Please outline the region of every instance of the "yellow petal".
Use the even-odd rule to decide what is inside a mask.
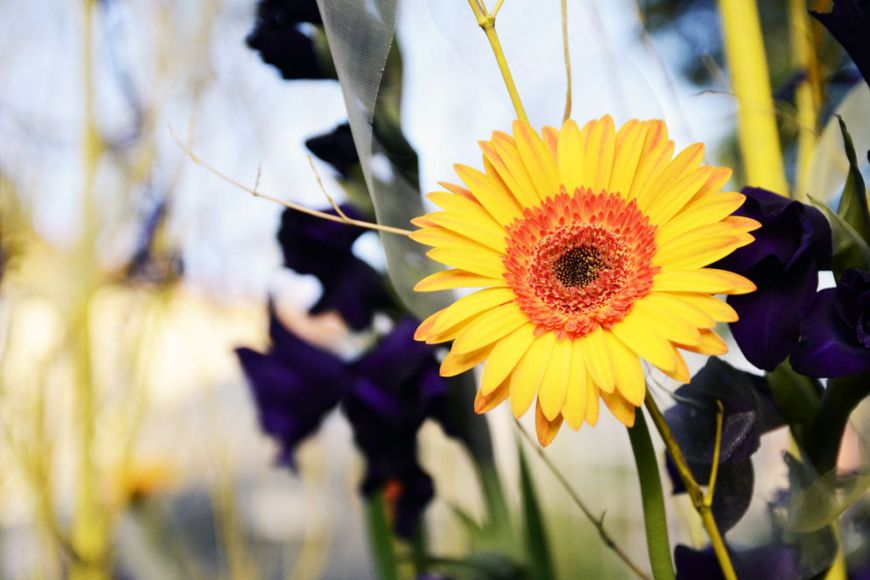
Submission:
[[[474,403],[474,413],[481,414],[488,412],[496,407],[509,397],[509,384],[505,381],[491,392],[487,394],[480,390],[477,392]]]
[[[570,368],[572,353],[572,340],[562,340],[556,342],[552,350],[551,357],[540,386],[538,398],[539,406],[547,420],[552,421],[559,417],[564,404],[570,376]]]
[[[652,224],[665,224],[679,212],[707,181],[710,175],[714,172],[714,168],[704,165],[686,174],[680,179],[663,189],[656,201],[649,209],[648,216]]]
[[[512,139],[504,133],[494,134],[492,142],[480,142],[479,144],[487,161],[494,167],[500,178],[505,184],[519,204],[523,207],[536,206],[540,201],[520,158]]]
[[[432,333],[438,333],[454,326],[462,321],[514,300],[515,296],[512,290],[508,288],[490,288],[477,291],[461,298],[442,310],[432,328]]]
[[[604,336],[606,341],[615,373],[616,390],[626,399],[635,406],[639,406],[643,403],[646,392],[646,385],[643,370],[638,355],[627,347],[619,340],[609,332],[605,332]],[[602,391],[602,396],[606,395]]]
[[[539,442],[543,447],[548,446],[556,436],[562,424],[563,420],[561,415],[557,415],[553,420],[549,419],[544,415],[539,398],[536,408],[536,431]]]
[[[586,391],[587,399],[585,421],[591,426],[595,426],[597,423],[599,415],[599,396],[600,390],[592,382],[590,376],[588,384],[588,387]]]
[[[689,204],[669,222],[663,225],[657,233],[657,239],[674,239],[685,233],[694,229],[701,225],[718,222],[732,214],[745,202],[745,195],[733,192],[723,192],[704,196],[693,201]]]
[[[490,393],[505,381],[516,367],[518,362],[528,349],[534,339],[534,324],[525,324],[495,344],[483,370],[480,389],[485,395]]]
[[[529,407],[537,394],[556,339],[554,334],[548,332],[534,340],[511,375],[510,384],[510,398],[512,412],[515,417],[521,417]]]
[[[539,196],[542,200],[556,195],[559,191],[559,176],[555,161],[548,147],[537,133],[527,122],[518,120],[513,123],[515,143],[525,166],[535,186]]]
[[[503,256],[493,250],[475,247],[451,246],[444,246],[431,249],[425,254],[430,258],[445,265],[461,269],[471,273],[490,278],[502,278],[505,269],[503,263]]]
[[[418,292],[430,292],[461,288],[474,288],[503,287],[507,285],[506,281],[502,278],[492,278],[478,275],[461,270],[453,269],[447,269],[432,274],[422,279],[415,285],[414,290]]]
[[[697,329],[698,327],[679,315],[679,313],[665,308],[669,304],[660,297],[651,294],[634,302],[633,310],[650,325],[655,328],[657,333],[671,341],[686,344],[698,344],[700,340],[700,335]]]
[[[590,181],[588,186],[596,193],[607,189],[609,185],[613,168],[616,139],[613,120],[608,114],[593,123],[585,149],[585,162],[587,167],[595,169],[589,172]]]
[[[699,237],[689,241],[684,240],[680,243],[673,242],[658,249],[653,259],[653,265],[678,269],[701,268],[726,256],[742,245],[744,241],[740,236],[739,231],[735,233],[704,237]]]
[[[584,360],[591,377],[593,381],[599,389],[608,392],[613,392],[615,385],[615,377],[606,343],[603,335],[605,331],[599,328],[581,339],[584,343]]]
[[[455,376],[469,370],[475,366],[486,360],[491,348],[487,347],[476,351],[458,354],[450,351],[442,362],[440,368],[440,375],[444,377],[450,377]]]
[[[673,370],[677,363],[673,355],[673,349],[668,341],[662,337],[651,327],[645,321],[642,316],[637,316],[636,312],[632,311],[624,318],[609,330],[627,347],[655,366],[663,370]]]
[[[571,428],[576,431],[581,427],[586,414],[588,373],[584,360],[582,340],[573,340],[572,345],[572,355],[568,386],[563,411],[563,416]]]
[[[667,140],[658,143],[651,151],[642,153],[627,199],[636,198],[641,209],[646,210],[648,206],[649,198],[646,193],[650,182],[660,174],[666,163],[670,160],[674,150],[674,142]],[[648,132],[645,147],[653,135]]]
[[[712,296],[690,293],[671,293],[670,296],[675,299],[686,303],[690,306],[694,307],[708,315],[717,322],[736,322],[739,318],[737,312],[728,304],[724,301]]]
[[[548,148],[553,159],[557,159],[557,154],[559,131],[555,128],[551,126],[544,126],[542,129],[542,137]]]
[[[725,342],[716,334],[711,330],[703,329],[700,331],[701,337],[701,342],[697,345],[692,346],[684,345],[676,345],[680,348],[693,352],[706,355],[721,355],[728,352],[728,348]]]
[[[685,321],[691,326],[698,329],[708,329],[714,327],[716,321],[707,312],[688,302],[680,298],[685,294],[680,293],[664,292],[653,292],[643,299],[659,311],[666,312],[677,318]]]
[[[638,203],[643,210],[653,209],[656,204],[667,195],[667,190],[699,166],[704,156],[704,144],[693,144],[682,151],[662,168],[653,179],[649,181],[647,187],[638,194]]]
[[[474,205],[469,203],[469,207],[461,213],[454,211],[429,213],[427,217],[431,223],[461,235],[489,248],[501,255],[505,253],[506,239],[505,230],[498,225],[482,210],[477,211],[469,209]],[[469,244],[461,241],[458,245],[461,247]],[[482,215],[487,215],[486,219],[481,218]]]
[[[682,355],[675,347],[673,347],[674,357],[677,363],[676,367],[672,370],[668,371],[661,369],[666,375],[681,383],[686,383],[690,382],[691,378],[688,368]]]
[[[456,338],[452,347],[457,353],[470,352],[491,344],[504,337],[515,330],[528,323],[528,318],[513,301],[494,308],[474,319]]]
[[[559,135],[557,150],[557,161],[561,183],[571,195],[577,188],[585,187],[584,176],[584,166],[583,144],[580,130],[575,122],[570,119],[565,122]]]
[[[637,169],[640,157],[644,144],[647,125],[632,119],[623,125],[617,133],[613,169],[608,190],[626,197],[628,194]]]
[[[514,197],[506,188],[497,176],[491,176],[480,172],[470,167],[458,164],[453,167],[459,176],[468,186],[475,197],[480,201],[483,206],[495,219],[502,226],[508,225],[521,215],[521,207]]]
[[[617,420],[627,427],[634,427],[635,419],[636,406],[628,401],[617,392],[608,394],[602,392],[601,396],[608,408]]]
[[[755,285],[745,277],[725,270],[707,268],[686,270],[665,269],[654,276],[652,291],[657,292],[691,292],[711,294],[744,294],[756,290]]]

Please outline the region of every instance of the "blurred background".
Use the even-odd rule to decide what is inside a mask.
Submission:
[[[334,412],[299,450],[297,472],[276,465],[277,445],[261,433],[256,410],[233,349],[242,345],[262,350],[269,345],[267,299],[272,296],[284,325],[310,342],[351,357],[366,342],[334,313],[308,314],[321,292],[318,279],[283,268],[276,234],[282,208],[234,187],[197,166],[172,135],[226,175],[270,195],[312,207],[326,207],[304,141],[330,131],[347,118],[342,91],[335,80],[286,80],[245,43],[255,24],[257,5],[251,0],[2,0],[0,8],[0,229],[3,258],[0,327],[0,578],[59,578],[75,567],[69,544],[109,543],[118,578],[374,578],[358,486],[363,468],[344,417]],[[734,165],[736,108],[722,60],[721,36],[715,2],[700,0],[569,0],[569,21],[574,83],[573,117],[580,122],[610,113],[618,125],[631,118],[665,118],[679,149],[699,140],[707,144],[707,162]],[[509,127],[514,115],[488,48],[465,1],[407,0],[399,4],[397,35],[403,60],[401,127],[418,156],[422,191],[453,177],[452,163],[481,164],[477,141]],[[598,428],[564,433],[547,452],[637,562],[646,561],[638,486],[627,438],[621,426],[605,413]],[[499,32],[534,126],[560,124],[565,94],[558,1],[507,0],[499,15]],[[463,555],[468,541],[455,509],[479,516],[483,507],[466,452],[431,422],[421,430],[420,461],[435,481],[436,499],[426,512],[432,550],[446,557]],[[536,456],[529,453],[561,577],[623,577],[624,570]],[[787,159],[793,161],[795,71],[786,42],[785,1],[760,3]],[[870,92],[835,43],[824,43],[827,103],[816,134],[819,149],[841,146],[825,119],[839,106],[847,121],[870,104]],[[518,505],[516,436],[506,407],[487,415],[508,502]],[[788,438],[783,430],[767,435],[757,462],[754,502],[762,507],[786,475],[778,455]],[[808,189],[827,199],[841,187],[848,166],[819,154]],[[676,499],[672,542],[702,545],[686,498]],[[377,234],[367,232],[355,242],[353,252],[382,272],[385,261]],[[767,525],[761,508],[744,519],[729,537],[751,539]],[[340,176],[330,164],[314,160],[327,191],[344,200]],[[870,148],[870,126],[856,121],[849,125],[859,152]]]

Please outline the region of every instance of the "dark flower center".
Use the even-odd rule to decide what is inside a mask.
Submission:
[[[581,245],[570,249],[556,259],[553,265],[553,271],[556,277],[566,288],[581,287],[586,286],[597,279],[599,271],[606,265],[601,253],[596,247],[588,245]]]

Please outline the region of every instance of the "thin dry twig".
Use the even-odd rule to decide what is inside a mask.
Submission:
[[[606,547],[613,551],[615,555],[627,565],[637,577],[646,580],[650,580],[649,576],[636,564],[630,558],[616,543],[604,527],[604,512],[600,517],[596,517],[591,510],[582,500],[567,479],[522,426],[518,420],[514,419],[514,425],[519,432],[544,463],[559,483],[565,490],[587,519],[594,525]]]
[[[315,166],[312,156],[308,154],[308,161],[319,187],[321,191],[338,215],[346,221],[350,219],[327,191]]]
[[[396,235],[408,236],[413,232],[406,229],[378,224],[350,218],[346,216],[332,214],[308,208],[302,205],[277,198],[259,191],[256,187],[252,188],[227,175],[199,157],[190,146],[181,141],[173,129],[169,127],[170,134],[179,146],[193,162],[227,183],[256,197],[273,202],[298,212],[329,221],[335,222]],[[258,183],[260,171],[258,167]]]
[[[564,59],[567,83],[566,90],[566,98],[563,116],[563,121],[567,121],[570,118],[572,109],[572,80],[570,54],[569,42],[568,25],[567,0],[561,0],[561,19]]]

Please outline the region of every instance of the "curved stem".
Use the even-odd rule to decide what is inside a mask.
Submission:
[[[706,496],[694,477],[683,454],[663,416],[649,391],[645,400],[645,405],[676,467],[677,471],[687,490],[695,510],[699,514],[723,573],[726,580],[738,580],[723,538],[719,531],[712,512],[712,496]]]
[[[563,116],[563,121],[567,121],[571,117],[572,103],[572,79],[570,55],[568,23],[567,4],[567,0],[561,0],[561,20],[564,58],[566,77],[566,98]]]
[[[544,452],[544,450],[522,426],[518,420],[514,419],[515,427],[529,445],[536,453],[552,474],[585,516],[596,528],[600,537],[607,548],[613,551],[616,556],[625,563],[638,578],[648,580],[649,576],[635,563],[629,557],[620,547],[605,529],[603,524],[604,514],[597,518],[573,488],[566,478]]]

